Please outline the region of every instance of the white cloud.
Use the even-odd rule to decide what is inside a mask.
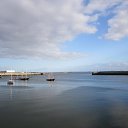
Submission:
[[[108,32],[105,36],[107,39],[115,40],[119,40],[124,37],[127,37],[128,35],[128,15],[127,17],[128,13],[128,1],[124,1],[126,2],[123,2],[121,6],[118,7],[115,11],[115,15],[112,19],[111,18],[108,22],[109,27]]]
[[[93,21],[91,16],[85,16],[84,13],[82,2],[84,1],[80,0],[64,0],[66,1],[58,0],[53,0],[55,1],[47,0],[24,0],[20,1],[14,0],[1,0],[0,3],[0,50],[2,51],[0,54],[1,57],[17,57],[15,56],[22,57],[30,56],[43,57],[56,57],[54,58],[60,57],[58,58],[65,57],[75,57],[80,55],[80,53],[74,53],[62,52],[59,46],[64,42],[67,40],[70,40],[77,35],[81,33],[93,33],[97,32],[95,26],[89,24]]]
[[[114,62],[102,63],[90,65],[85,66],[84,70],[85,68],[85,70],[96,71],[127,71],[128,67],[128,62],[124,62],[116,61],[118,62]]]
[[[119,4],[122,0],[90,0],[90,1],[86,8],[85,9],[85,13],[90,14],[92,14],[95,13],[93,14],[98,13],[102,13],[114,6]]]
[[[115,40],[119,40],[123,38],[128,36],[128,15],[127,17],[128,11],[128,0],[110,0],[112,1],[108,0],[90,0],[90,1],[86,8],[85,9],[85,13],[88,14],[92,15],[93,16],[97,15],[98,16],[97,19],[101,16],[105,14],[103,13],[113,14],[114,16],[108,20],[108,27],[109,25],[108,31],[105,35],[105,38],[108,39]]]
[[[107,10],[113,7],[113,13],[115,13],[115,16],[111,18],[108,22],[109,27],[108,32],[105,36],[108,39],[117,40],[124,37],[128,35],[128,23],[127,12],[128,14],[127,8],[128,4],[127,0],[121,1],[123,0],[114,0],[110,1],[106,0],[90,0],[88,4],[86,5],[83,4],[83,0],[53,0],[55,1],[49,0],[23,0],[19,1],[15,0],[0,0],[0,53],[0,57],[42,57],[63,58],[76,57],[80,57],[82,53],[72,52],[63,52],[60,46],[67,40],[72,40],[76,36],[82,33],[90,33],[88,34],[96,33],[97,29],[95,25],[99,17],[103,15]]]

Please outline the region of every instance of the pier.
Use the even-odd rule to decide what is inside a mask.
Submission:
[[[128,71],[100,71],[98,72],[92,72],[92,75],[128,75]]]
[[[0,76],[11,76],[9,75],[16,76],[21,76],[25,75],[29,76],[34,75],[43,75],[43,73],[39,72],[0,72]]]

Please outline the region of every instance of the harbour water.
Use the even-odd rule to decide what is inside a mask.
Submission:
[[[128,76],[93,76],[89,73],[80,73],[54,73],[56,80],[53,82],[48,82],[44,76],[32,76],[29,81],[25,81],[15,80],[15,86],[7,86],[7,82],[9,77],[0,78],[0,128],[128,128]]]

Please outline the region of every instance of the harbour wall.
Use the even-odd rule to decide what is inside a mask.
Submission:
[[[128,71],[100,71],[98,72],[92,72],[92,75],[128,75]]]
[[[9,76],[10,75],[14,76],[18,76],[29,75],[27,76],[34,75],[43,75],[43,73],[37,72],[26,72],[28,73],[24,72],[0,72],[0,76]]]

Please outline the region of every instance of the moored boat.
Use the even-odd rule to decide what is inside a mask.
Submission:
[[[12,72],[11,74],[11,78],[8,80],[7,85],[13,85],[14,84],[14,80],[12,78]]]
[[[29,80],[29,77],[20,77],[17,79],[22,80]]]
[[[45,80],[48,81],[55,81],[55,78],[53,74],[51,73],[49,73],[48,76],[49,77]]]
[[[52,78],[49,78],[45,80],[49,81],[54,81],[56,79]]]
[[[27,73],[26,71],[25,76],[21,75],[23,76],[18,78],[20,80],[25,80],[23,81],[28,80],[29,80],[29,76],[28,78]]]
[[[10,79],[7,83],[9,85],[13,85],[14,83],[14,81]]]

